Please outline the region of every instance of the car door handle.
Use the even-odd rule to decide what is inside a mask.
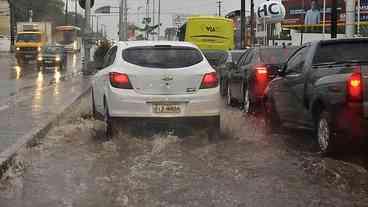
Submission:
[[[297,73],[293,74],[290,74],[286,75],[286,78],[295,78],[301,76],[301,74],[295,74]]]

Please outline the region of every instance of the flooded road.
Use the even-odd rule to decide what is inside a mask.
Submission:
[[[78,74],[81,70],[81,61],[80,54],[68,54],[67,59],[67,65],[63,71],[57,68],[49,68],[43,71],[38,70],[35,62],[30,62],[23,64],[18,64],[14,55],[14,54],[2,52],[0,55],[0,65],[3,67],[0,71],[0,111],[4,106],[4,105],[11,97],[18,96],[22,96],[25,94],[33,93],[32,92],[41,86],[45,87],[56,82],[65,76],[70,76],[74,74]]]
[[[158,132],[152,136],[126,134],[122,133],[111,140],[106,139],[103,132],[104,124],[94,120],[89,115],[88,101],[84,102],[71,116],[66,118],[53,128],[37,146],[25,150],[18,155],[16,164],[0,182],[0,207],[54,207],[129,206],[212,206],[234,206],[238,207],[261,206],[310,206],[368,206],[368,171],[360,165],[320,156],[315,150],[315,143],[306,135],[294,133],[265,136],[263,119],[252,117],[245,117],[236,109],[224,107],[222,114],[223,139],[215,143],[209,143],[204,132],[191,130],[187,137],[178,137],[172,133]]]

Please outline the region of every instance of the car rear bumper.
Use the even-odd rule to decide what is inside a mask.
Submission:
[[[219,88],[200,90],[194,94],[176,95],[143,95],[138,93],[133,90],[115,89],[117,88],[110,87],[107,96],[109,111],[111,117],[135,117],[168,118],[193,117],[204,117],[219,116],[220,112],[221,100],[219,92]],[[154,112],[154,105],[159,105],[162,104],[173,104],[180,107],[180,113],[158,113]]]
[[[349,103],[344,109],[337,112],[336,122],[336,126],[338,131],[353,137],[368,138],[368,119],[363,117],[363,108],[362,104],[358,103]]]

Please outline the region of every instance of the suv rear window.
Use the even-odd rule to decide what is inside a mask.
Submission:
[[[201,53],[197,49],[189,47],[165,46],[144,46],[140,47],[134,47],[124,50],[122,55],[124,60],[129,63],[140,66],[145,67],[162,69],[179,68],[187,67],[198,64],[203,61],[203,57]]]
[[[269,64],[281,64],[286,62],[288,58],[297,48],[266,48],[264,49],[260,49],[259,52],[259,56],[261,60],[262,63]]]
[[[368,42],[366,41],[364,42],[360,41],[356,41],[354,42],[339,42],[328,44],[321,45],[317,52],[313,61],[313,64],[330,63],[344,61],[367,61],[368,59],[368,52],[367,54]]]
[[[210,64],[215,67],[220,66],[226,63],[226,62],[228,58],[228,53],[224,51],[204,51],[204,54]]]

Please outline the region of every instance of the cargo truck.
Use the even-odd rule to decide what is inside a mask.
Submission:
[[[16,46],[16,57],[19,63],[31,61],[35,61],[37,59],[38,55],[42,50],[43,46],[47,44],[52,42],[52,24],[49,22],[17,22],[17,34],[15,48]]]

